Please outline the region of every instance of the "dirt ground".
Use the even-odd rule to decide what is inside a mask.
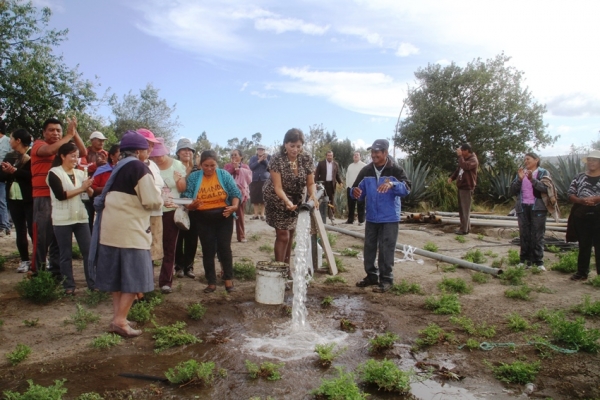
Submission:
[[[56,379],[66,378],[67,398],[74,398],[81,393],[95,391],[109,398],[190,398],[247,399],[253,396],[292,399],[312,398],[308,393],[319,385],[320,379],[333,377],[334,369],[326,371],[304,363],[290,364],[289,373],[284,368],[281,382],[254,381],[233,372],[210,389],[168,388],[166,384],[119,378],[117,373],[134,371],[157,376],[180,361],[191,358],[210,359],[230,370],[242,371],[244,366],[234,365],[249,356],[240,354],[240,341],[248,330],[268,331],[271,322],[284,322],[290,318],[280,306],[265,306],[254,303],[255,281],[235,281],[238,290],[228,295],[221,285],[215,293],[205,295],[202,265],[198,254],[195,265],[196,279],[174,279],[173,291],[155,311],[157,323],[164,325],[183,319],[188,325],[188,329],[205,343],[171,350],[159,357],[154,354],[151,334],[147,333],[108,350],[101,351],[90,348],[91,340],[106,331],[113,309],[108,301],[91,310],[101,315],[100,321],[79,332],[64,321],[75,312],[75,303],[82,298],[85,285],[81,261],[75,261],[75,275],[78,288],[76,297],[61,299],[46,305],[35,305],[19,297],[14,287],[25,275],[16,273],[17,261],[14,236],[0,238],[0,253],[9,259],[0,275],[0,384],[0,390],[25,390],[27,378],[46,386]],[[354,286],[365,275],[361,258],[338,255],[347,271],[340,273],[347,283],[324,284],[327,274],[318,271],[308,287],[308,314],[325,318],[336,328],[343,317],[356,323],[359,332],[350,339],[363,343],[333,365],[345,365],[350,371],[360,361],[369,358],[366,339],[389,330],[401,336],[397,346],[408,350],[403,353],[392,352],[386,356],[391,359],[410,358],[437,366],[450,362],[453,371],[465,379],[446,383],[437,376],[432,379],[442,385],[422,394],[413,391],[413,398],[508,398],[520,396],[524,389],[523,385],[500,384],[484,361],[494,364],[518,360],[541,361],[541,368],[532,397],[560,399],[581,398],[600,398],[600,355],[587,353],[565,354],[551,352],[543,359],[533,346],[501,347],[490,351],[458,349],[470,337],[444,315],[436,315],[424,308],[426,296],[441,293],[437,286],[444,276],[462,278],[474,287],[472,293],[461,295],[462,314],[477,322],[495,326],[497,334],[488,342],[525,344],[532,335],[549,335],[547,325],[532,315],[542,308],[567,310],[582,302],[584,295],[590,295],[593,301],[600,300],[600,290],[589,285],[570,281],[567,275],[552,271],[526,276],[528,285],[549,288],[553,293],[533,293],[530,301],[514,300],[503,296],[507,287],[495,278],[484,284],[472,283],[473,271],[460,268],[453,272],[443,272],[443,263],[415,255],[417,261],[397,262],[394,268],[395,284],[403,280],[421,285],[426,295],[377,293]],[[500,258],[518,246],[511,245],[511,230],[475,227],[464,243],[456,242],[452,225],[419,225],[402,223],[397,242],[421,248],[428,242],[436,243],[439,253],[458,258],[471,249],[490,250]],[[257,262],[270,259],[272,254],[259,247],[273,244],[274,231],[263,222],[247,220],[247,243],[233,243],[234,262],[244,258]],[[430,347],[419,353],[410,352],[421,329],[434,322],[448,331],[454,331],[459,343],[444,343]],[[532,323],[539,323],[539,329],[515,334],[507,326],[506,315],[515,311]],[[20,342],[32,348],[30,357],[13,368],[5,357]],[[201,300],[209,309],[202,321],[193,321],[186,316],[186,305]],[[362,244],[362,240],[334,232],[335,238],[334,252]],[[336,299],[332,308],[324,309],[319,304],[326,295]],[[376,399],[399,398],[362,387]],[[587,327],[600,328],[600,320],[587,318]],[[337,225],[358,233],[365,229],[356,225]],[[555,254],[545,253],[548,268],[556,259]],[[463,395],[444,391],[451,387],[468,391]],[[39,320],[35,327],[27,327],[22,320]],[[289,293],[284,304],[292,305]],[[497,258],[488,257],[487,265]]]

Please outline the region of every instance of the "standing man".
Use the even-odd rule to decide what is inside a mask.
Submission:
[[[334,160],[334,155],[332,151],[328,151],[326,154],[326,159],[319,162],[315,171],[315,182],[323,181],[326,193],[329,198],[328,215],[333,224],[334,218],[334,199],[336,184],[343,184],[339,172],[339,166]]]
[[[10,234],[10,225],[7,204],[6,195],[5,182],[0,182],[0,238]],[[3,161],[10,150],[11,152],[10,140],[6,133],[6,124],[4,120],[0,120],[0,160]]]
[[[359,173],[366,165],[365,163],[361,161],[361,155],[359,151],[355,151],[353,155],[353,163],[347,167],[346,176],[347,197],[348,209],[348,216],[346,224],[353,224],[354,218],[355,208],[357,208],[358,214],[358,225],[362,226],[364,222],[365,210],[365,205],[364,201],[357,201],[352,194],[352,188]]]
[[[455,150],[458,158],[458,167],[448,179],[448,183],[452,183],[455,179],[458,190],[458,199],[460,222],[460,228],[454,232],[459,235],[467,235],[470,231],[470,211],[473,192],[477,182],[477,178],[478,160],[469,143],[463,143],[460,147]]]
[[[31,151],[32,194],[33,200],[33,261],[30,269],[35,273],[41,269],[46,268],[56,276],[60,276],[59,250],[54,233],[51,214],[52,210],[51,204],[50,191],[46,181],[47,176],[55,156],[62,145],[72,140],[79,150],[81,157],[86,157],[86,148],[76,129],[77,125],[77,118],[67,119],[67,133],[63,138],[63,133],[61,121],[55,118],[48,118],[43,125],[43,139],[39,139],[34,142]],[[49,254],[49,265],[46,265],[46,258]]]
[[[270,174],[268,171],[268,165],[272,157],[265,152],[265,147],[261,144],[257,145],[256,155],[252,156],[249,161],[249,166],[252,171],[252,181],[250,184],[250,198],[254,211],[254,215],[250,218],[253,220],[258,220],[259,218],[264,221],[265,219],[265,211],[263,193],[263,187],[265,183],[269,178]]]
[[[87,155],[85,158],[87,171],[90,178],[98,168],[106,164],[108,159],[108,153],[103,148],[103,144],[107,139],[100,131],[94,131],[90,136],[91,145],[87,149]],[[93,197],[87,200],[84,200],[84,204],[87,211],[90,230],[91,232],[93,230],[93,226],[95,211],[93,204]]]
[[[375,285],[374,292],[381,293],[389,291],[393,285],[393,270],[395,250],[398,235],[401,207],[401,197],[407,196],[410,192],[410,182],[404,171],[388,154],[389,142],[384,139],[378,139],[366,150],[371,150],[372,162],[364,167],[360,172],[353,186],[353,196],[358,200],[366,200],[366,219],[364,249],[364,268],[367,275],[364,279],[356,283],[356,287],[365,287]],[[376,255],[379,250],[377,265],[375,263]]]

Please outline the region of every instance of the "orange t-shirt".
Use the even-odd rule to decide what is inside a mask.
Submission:
[[[201,201],[201,203],[197,210],[209,210],[219,208],[223,208],[227,206],[226,202],[227,194],[219,182],[217,173],[214,173],[211,177],[204,175],[196,198]]]

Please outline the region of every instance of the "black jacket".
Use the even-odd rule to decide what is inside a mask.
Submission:
[[[5,173],[0,168],[0,181],[6,182],[6,198],[9,199],[10,188],[14,182],[18,182],[22,193],[23,200],[31,202],[33,201],[32,194],[32,186],[31,163],[29,156],[30,151],[27,152],[27,161],[23,163],[24,156],[14,151],[8,153],[3,161],[7,162],[16,167],[16,171],[12,174]]]

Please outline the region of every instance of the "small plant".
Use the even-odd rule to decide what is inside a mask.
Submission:
[[[493,260],[491,266],[494,268],[500,269],[506,263],[506,259],[503,257],[498,260]]]
[[[334,351],[335,343],[328,344],[317,344],[315,347],[315,351],[318,355],[321,366],[325,367],[329,367],[334,359],[341,354],[347,349],[345,348],[339,349],[336,351]]]
[[[179,384],[201,384],[205,386],[210,386],[214,379],[214,375],[215,363],[211,361],[199,363],[195,360],[191,359],[191,360],[180,362],[175,368],[171,368],[164,374],[170,383]]]
[[[455,272],[458,267],[458,265],[456,264],[441,264],[439,268],[441,269],[441,271],[445,273],[450,272]]]
[[[512,313],[507,316],[508,326],[512,331],[517,332],[524,331],[531,328],[530,324],[521,316],[517,313]]]
[[[472,287],[468,285],[463,279],[459,278],[449,278],[443,277],[442,281],[438,285],[438,287],[441,291],[446,292],[464,294],[472,292]]]
[[[519,232],[517,231],[514,231],[510,232],[511,239],[512,238],[518,238],[519,236]]]
[[[88,393],[84,393],[78,396],[75,400],[103,400],[104,398],[99,394],[95,392],[86,392]]]
[[[573,250],[569,252],[562,254],[558,254],[559,261],[551,265],[550,268],[551,270],[560,272],[565,273],[573,273],[577,272],[577,262],[579,251],[577,250]]]
[[[330,307],[333,303],[333,297],[331,296],[327,296],[322,300],[321,305],[321,306],[325,308]]]
[[[187,308],[187,312],[189,317],[194,320],[199,320],[203,318],[207,310],[207,308],[201,303],[193,303],[195,304],[190,304]]]
[[[36,400],[40,399],[49,400],[60,400],[67,393],[67,389],[62,387],[66,379],[61,380],[55,380],[53,385],[46,387],[40,385],[34,384],[32,380],[27,380],[29,386],[26,392],[22,394],[8,390],[3,392],[3,395],[6,400]]]
[[[84,294],[81,301],[89,307],[95,307],[104,301],[106,301],[111,297],[108,293],[95,290],[91,290],[86,288]]]
[[[381,361],[371,359],[360,365],[359,364],[358,369],[362,380],[367,383],[376,385],[381,390],[402,394],[410,392],[410,374],[407,373],[401,370],[393,361],[385,359]]]
[[[98,349],[106,349],[115,346],[119,344],[123,341],[122,337],[116,334],[112,333],[105,333],[92,340],[91,347]]]
[[[1,255],[0,256],[0,272],[5,270],[5,267],[6,257],[5,257]]]
[[[251,261],[249,262],[235,262],[233,265],[233,269],[234,275],[238,280],[245,281],[251,281],[256,279],[256,270],[254,265]]]
[[[17,284],[17,291],[20,296],[35,303],[42,304],[48,303],[61,297],[63,292],[61,287],[56,281],[52,273],[44,270],[39,270],[37,276],[33,276],[29,279],[26,277]]]
[[[450,318],[450,322],[458,325],[469,334],[478,336],[488,338],[495,336],[496,332],[494,326],[487,326],[486,322],[481,323],[480,325],[476,325],[470,318],[461,316],[462,317],[454,317],[454,316]]]
[[[511,266],[515,266],[519,264],[520,262],[520,256],[519,251],[513,249],[509,249],[511,250],[508,250],[508,265]]]
[[[249,238],[251,241],[256,242],[259,240],[260,240],[261,236],[257,234],[254,234],[249,237]]]
[[[27,358],[31,352],[31,348],[29,346],[22,344],[17,344],[17,345],[14,351],[7,354],[6,356],[9,362],[14,366],[18,364]]]
[[[272,381],[279,380],[281,379],[281,375],[279,369],[283,367],[284,363],[275,364],[270,362],[264,362],[259,366],[246,359],[245,365],[251,378],[256,379],[262,377]]]
[[[343,256],[354,257],[356,257],[360,252],[360,251],[355,249],[349,248],[347,248],[343,250],[339,253]]]
[[[586,283],[594,287],[599,288],[600,288],[600,275],[598,275],[592,279],[588,280]]]
[[[490,277],[488,274],[480,272],[476,272],[472,274],[472,281],[478,283],[483,284],[489,282],[490,278]]]
[[[532,288],[531,288],[525,284],[515,288],[508,289],[504,292],[505,296],[505,297],[510,298],[524,300],[530,300],[530,294],[532,290]]]
[[[185,332],[186,323],[181,321],[179,321],[171,325],[159,326],[154,323],[155,329],[149,329],[149,331],[153,333],[153,339],[155,339],[155,352],[158,353],[172,347],[190,344],[200,343],[202,341],[186,331]]]
[[[478,234],[476,238],[481,241],[484,240],[485,236],[482,234]]]
[[[529,363],[522,361],[516,361],[510,364],[504,363],[500,363],[500,365],[495,367],[488,363],[486,364],[493,369],[492,370],[495,377],[501,381],[508,383],[526,384],[535,380],[540,369],[540,362]]]
[[[75,259],[82,259],[83,257],[80,249],[78,245],[73,245],[72,248],[72,258]]]
[[[436,314],[460,314],[461,310],[461,306],[457,294],[442,294],[439,298],[435,296],[431,296],[426,298],[425,307],[431,310]]]
[[[321,381],[321,385],[310,393],[318,398],[322,398],[334,400],[361,400],[366,399],[368,395],[361,392],[354,380],[355,378],[351,372],[346,373],[342,367],[337,367],[338,377],[329,380],[323,379]]]
[[[338,275],[336,276],[332,276],[328,277],[324,280],[324,284],[331,285],[333,285],[339,283],[346,284],[347,282],[345,278]]]
[[[478,349],[480,345],[480,343],[476,340],[472,338],[469,338],[464,346],[471,350]]]
[[[552,253],[560,253],[561,249],[558,247],[554,245],[548,245],[550,246],[546,246],[546,250]]]
[[[402,280],[399,284],[394,284],[390,290],[393,293],[397,295],[401,295],[409,293],[414,294],[423,295],[424,293],[420,285],[415,283],[409,284],[406,280]]]
[[[544,316],[546,317],[546,322],[550,325],[552,334],[554,339],[567,344],[579,350],[591,353],[597,353],[600,347],[598,340],[600,337],[600,330],[593,328],[585,329],[585,319],[580,317],[572,321],[567,320],[562,312],[550,312]]]
[[[493,258],[497,258],[499,256],[496,252],[495,254],[492,250],[488,250],[483,253],[486,256]]]
[[[350,246],[351,248],[359,250],[363,250],[364,249],[364,245],[356,244],[354,244]]]
[[[423,247],[424,250],[432,252],[436,252],[438,251],[438,247],[435,243],[431,242],[427,242]]]
[[[542,293],[551,294],[555,292],[555,291],[543,285],[538,286],[536,285],[532,287],[532,290],[538,293]],[[538,271],[540,271],[536,268],[532,270]]]
[[[476,250],[471,250],[466,253],[462,258],[467,261],[478,264],[482,264],[486,262],[487,260],[479,249],[474,249]]]
[[[369,340],[370,345],[369,350],[373,352],[382,352],[391,348],[392,348],[395,342],[400,339],[398,335],[390,332],[387,332],[381,335],[378,335],[374,338]]]
[[[356,324],[355,324],[351,321],[347,319],[341,319],[340,322],[340,329],[343,331],[350,332],[354,332],[356,329]]]
[[[343,261],[339,258],[334,256],[335,263],[338,270],[338,272],[347,272],[347,270],[343,265]],[[329,264],[328,264],[327,260],[323,260],[323,268],[328,268]]]
[[[589,316],[600,316],[600,301],[591,302],[590,295],[585,295],[582,303],[578,305],[574,308],[576,312]]]
[[[274,250],[273,246],[266,244],[268,245],[261,245],[258,250],[266,253],[272,253]]]
[[[337,239],[337,235],[330,232],[327,233],[327,238],[329,242],[332,247],[336,245]]]
[[[455,342],[455,337],[452,332],[448,333],[444,331],[441,327],[434,323],[430,323],[425,329],[419,331],[419,337],[416,341],[416,345],[419,347],[431,346],[445,341],[450,342]]]
[[[23,324],[28,327],[34,327],[38,325],[39,319],[40,318],[35,318],[37,319],[29,320],[23,320]]]
[[[499,275],[502,283],[510,285],[518,286],[523,284],[523,279],[526,275],[526,271],[524,267],[518,266],[520,267],[509,267],[504,270],[502,274]]]
[[[129,320],[138,322],[142,323],[150,321],[152,317],[152,313],[155,307],[159,305],[163,302],[163,295],[159,292],[150,292],[145,294],[144,301],[140,301],[135,304],[131,307],[127,317]]]
[[[457,235],[456,237],[455,235],[455,240],[460,243],[466,243],[467,240],[466,240],[465,236],[461,235]]]
[[[66,324],[71,323],[75,325],[77,331],[81,331],[85,329],[89,323],[95,323],[99,321],[100,317],[99,315],[94,313],[90,311],[85,310],[78,302],[76,305],[76,310],[75,314],[71,315],[70,318],[65,321]]]

